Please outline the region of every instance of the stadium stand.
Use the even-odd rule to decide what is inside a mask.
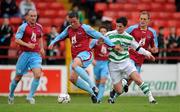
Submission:
[[[175,0],[137,0],[136,3],[135,3],[130,0],[128,0],[122,3],[108,3],[110,4],[102,3],[96,3],[95,6],[95,11],[103,11],[103,16],[105,16],[113,18],[113,19],[122,16],[127,16],[130,22],[132,23],[136,23],[138,16],[138,12],[144,10],[146,10],[150,12],[152,21],[153,21],[152,26],[153,27],[156,29],[161,26],[168,27],[174,25],[178,28],[180,28],[180,24],[178,24],[178,20],[180,19],[180,13],[176,12]],[[131,22],[133,21],[135,21],[135,22]],[[118,10],[118,15],[117,13]]]

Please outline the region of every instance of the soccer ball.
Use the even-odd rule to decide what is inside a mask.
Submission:
[[[62,93],[60,94],[59,94],[57,99],[58,103],[69,103],[71,99],[69,94]]]

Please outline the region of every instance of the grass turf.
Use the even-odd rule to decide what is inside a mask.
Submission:
[[[33,105],[28,104],[25,100],[25,96],[23,97],[15,97],[15,104],[11,105],[7,105],[7,97],[1,96],[0,97],[0,112],[180,112],[180,96],[168,97],[156,97],[158,104],[156,105],[149,104],[147,99],[146,97],[132,96],[121,96],[117,99],[115,104],[108,104],[107,101],[107,97],[104,98],[102,103],[100,104],[92,104],[90,99],[89,96],[85,95],[71,95],[71,102],[68,104],[58,104],[57,101],[57,97],[47,96],[39,96],[35,97],[36,99],[36,103],[37,104]]]

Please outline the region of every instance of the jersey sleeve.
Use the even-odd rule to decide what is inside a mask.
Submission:
[[[88,35],[89,35],[93,38],[96,39],[103,38],[104,42],[109,46],[114,46],[114,45],[109,38],[108,38],[104,36],[99,32],[93,29],[91,26],[83,24],[82,27]]]
[[[130,34],[134,29],[138,27],[137,23],[136,25],[131,26],[126,29],[125,31]]]
[[[158,47],[158,43],[157,34],[155,30],[151,28],[148,29],[153,33],[153,42],[152,40],[150,44],[152,48],[153,47],[155,46],[157,49]]]
[[[90,46],[89,46],[91,49],[96,45],[97,41],[97,39],[93,39],[90,43]]]
[[[132,39],[130,47],[134,49],[135,50],[140,46],[138,42],[133,38],[133,41]]]
[[[15,38],[18,39],[22,39],[27,25],[27,23],[24,23],[20,26],[19,27],[16,33]]]
[[[68,35],[68,31],[69,25],[65,30],[58,35],[55,39],[51,41],[50,45],[52,45],[56,43],[57,41],[62,40]]]

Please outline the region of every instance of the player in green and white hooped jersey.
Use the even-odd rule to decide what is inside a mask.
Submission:
[[[109,63],[109,68],[110,74],[115,92],[120,95],[121,94],[123,93],[123,88],[127,83],[124,79],[123,81],[124,75],[125,73],[126,75],[126,77],[133,79],[134,82],[138,85],[145,95],[147,95],[150,103],[156,103],[156,101],[152,95],[152,94],[149,87],[141,78],[137,71],[135,66],[131,62],[129,56],[128,48],[130,47],[136,50],[137,52],[146,56],[150,59],[155,60],[154,56],[148,51],[143,48],[142,49],[138,43],[137,43],[133,37],[126,32],[125,33],[125,28],[127,24],[127,20],[125,17],[121,17],[116,20],[116,30],[111,31],[106,34],[115,45],[116,45],[115,48],[116,50],[118,46],[121,50],[117,51],[113,49],[110,50],[109,57],[110,62]],[[107,101],[110,103],[114,103],[114,101],[115,97],[112,98],[110,94],[110,99]]]

